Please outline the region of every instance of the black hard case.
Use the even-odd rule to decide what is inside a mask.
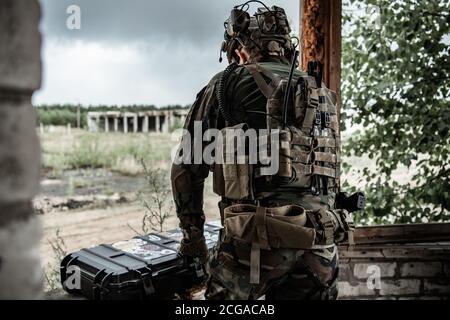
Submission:
[[[102,300],[147,299],[172,299],[177,295],[183,295],[190,288],[201,283],[205,278],[202,267],[193,260],[180,256],[177,252],[182,235],[181,230],[177,229],[162,233],[154,233],[144,236],[138,236],[130,240],[117,242],[112,244],[102,244],[92,248],[88,248],[69,254],[62,260],[60,268],[61,280],[64,289],[69,293],[83,296],[89,299]],[[205,236],[208,248],[212,249],[217,241],[221,227],[218,222],[205,224]],[[80,276],[79,287],[71,290],[66,284],[66,279],[72,275],[70,266],[75,266]]]

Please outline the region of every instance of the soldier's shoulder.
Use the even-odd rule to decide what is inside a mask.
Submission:
[[[227,85],[239,81],[243,76],[248,75],[248,72],[244,66],[240,65],[238,65],[227,77],[227,82],[226,80]],[[214,75],[210,80],[208,83],[207,87],[214,87],[219,84],[219,82],[221,78],[225,71],[226,70],[222,70]]]

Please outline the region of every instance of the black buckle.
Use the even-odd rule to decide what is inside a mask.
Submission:
[[[311,183],[310,190],[312,195],[315,196],[319,196],[320,194],[320,185],[319,178],[317,175],[313,175],[311,178]]]
[[[320,111],[316,111],[315,116],[315,123],[318,127],[321,123],[321,113]]]
[[[331,121],[330,114],[329,112],[325,112],[324,115],[324,119],[325,127],[328,127],[326,128],[330,127]]]

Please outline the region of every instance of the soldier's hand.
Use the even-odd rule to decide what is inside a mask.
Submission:
[[[207,260],[208,254],[208,249],[206,243],[205,236],[204,238],[203,233],[198,230],[196,232],[192,232],[189,236],[189,238],[185,237],[183,239],[181,242],[179,251],[181,255],[199,259],[201,264],[205,264]]]

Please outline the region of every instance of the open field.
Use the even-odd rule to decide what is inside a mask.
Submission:
[[[172,141],[171,136],[157,133],[146,134],[98,133],[90,133],[83,130],[72,129],[69,134],[64,127],[57,127],[51,132],[45,132],[40,135],[43,152],[44,167],[46,176],[52,178],[59,177],[63,171],[72,169],[95,168],[103,168],[126,175],[136,175],[143,171],[139,162],[142,158],[146,163],[150,163],[154,166],[167,168],[170,158],[170,151],[177,141]]]

